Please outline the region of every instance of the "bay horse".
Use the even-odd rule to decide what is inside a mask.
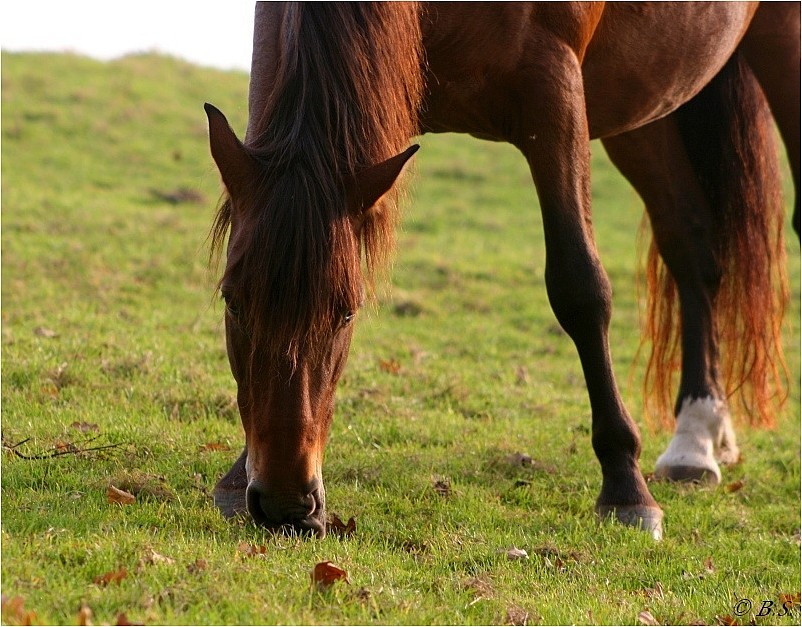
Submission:
[[[599,137],[610,157],[644,200],[655,242],[649,265],[652,393],[664,397],[674,360],[681,360],[674,438],[657,462],[655,475],[669,479],[720,481],[720,465],[739,457],[727,401],[734,388],[750,388],[746,403],[758,418],[769,419],[779,371],[779,321],[787,295],[783,275],[782,213],[771,114],[787,150],[796,191],[793,225],[799,234],[800,12],[799,3],[427,3],[423,2],[327,3],[257,3],[247,132],[241,143],[221,112],[207,103],[211,152],[226,190],[212,230],[213,250],[220,250],[228,236],[226,262],[219,288],[225,303],[226,343],[245,435],[244,452],[215,487],[215,503],[227,517],[246,511],[259,526],[325,535],[325,501],[321,467],[334,409],[336,385],[346,363],[355,317],[376,274],[391,252],[397,219],[395,182],[416,150],[410,138],[425,132],[458,132],[515,145],[528,162],[541,206],[545,236],[547,293],[556,318],[576,345],[592,410],[592,443],[603,475],[595,512],[661,537],[663,512],[650,493],[639,466],[641,435],[619,395],[608,345],[612,290],[595,245],[591,215],[589,140]]]

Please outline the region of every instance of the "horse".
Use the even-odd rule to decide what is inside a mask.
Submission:
[[[782,374],[778,327],[787,295],[783,267],[782,212],[772,117],[787,151],[796,192],[792,224],[799,235],[800,13],[799,3],[428,3],[424,2],[312,3],[257,3],[245,139],[241,142],[220,110],[207,103],[210,149],[225,189],[211,232],[213,252],[226,249],[225,268],[218,286],[225,308],[226,345],[245,436],[244,451],[214,489],[215,504],[225,516],[248,514],[256,524],[285,532],[324,536],[326,521],[322,460],[334,411],[336,386],[345,366],[356,315],[392,252],[398,217],[398,181],[417,148],[410,140],[421,133],[456,132],[515,145],[528,163],[540,203],[545,234],[547,294],[556,319],[575,345],[582,367],[592,415],[592,445],[602,471],[596,513],[661,538],[663,514],[640,470],[641,435],[619,394],[608,344],[612,290],[595,245],[591,212],[589,141],[597,138],[644,202],[654,238],[648,262],[650,357],[646,383],[654,398],[666,398],[677,360],[681,368],[674,412],[676,429],[653,474],[667,480],[720,482],[720,464],[733,463],[739,456],[728,400],[734,389],[747,390],[744,403],[759,420],[770,422]]]

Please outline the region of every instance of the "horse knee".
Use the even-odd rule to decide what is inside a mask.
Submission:
[[[588,265],[583,272],[581,268],[573,267],[560,272],[547,270],[546,275],[547,292],[552,309],[559,323],[575,343],[600,337],[608,328],[612,310],[612,289],[608,277],[599,263]]]

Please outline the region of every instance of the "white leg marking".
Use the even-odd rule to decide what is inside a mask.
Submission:
[[[717,461],[727,465],[738,461],[739,453],[734,432],[726,403],[719,399],[708,397],[701,399],[687,398],[683,401],[681,411],[677,417],[675,434],[666,451],[658,458],[655,473],[658,477],[689,480],[706,478],[709,482],[720,483],[721,473]]]

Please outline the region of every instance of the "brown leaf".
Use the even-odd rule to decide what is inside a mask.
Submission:
[[[38,336],[50,339],[58,337],[58,334],[53,330],[46,327],[38,327],[34,329],[34,334]]]
[[[438,478],[434,480],[433,486],[434,490],[438,495],[443,497],[447,497],[451,496],[451,488],[450,481],[446,478]]]
[[[705,560],[704,563],[704,567],[706,574],[711,574],[715,572],[715,570],[712,557],[708,556]]]
[[[716,615],[715,620],[717,625],[730,626],[738,624],[736,620],[733,616],[729,615],[721,616]]]
[[[532,457],[527,454],[519,452],[516,452],[504,458],[508,463],[515,466],[530,466],[534,463]]]
[[[348,577],[347,572],[335,565],[329,561],[324,561],[316,564],[312,572],[312,582],[319,587],[325,589],[333,585],[337,581],[342,580],[350,584]]]
[[[80,421],[76,421],[71,423],[70,427],[78,430],[84,433],[91,432],[95,432],[99,431],[99,425],[94,423],[89,423]]]
[[[379,360],[379,368],[384,372],[395,375],[399,374],[401,369],[401,364],[396,360],[391,358],[387,360]]]
[[[504,622],[508,625],[519,626],[523,626],[527,625],[530,616],[528,612],[522,608],[516,605],[514,605],[507,608]]]
[[[491,598],[494,593],[494,589],[492,583],[487,576],[482,576],[478,577],[471,577],[463,582],[462,587],[473,594],[476,599],[487,598]]]
[[[104,587],[112,583],[116,583],[118,584],[128,576],[128,571],[124,567],[116,571],[111,571],[95,578],[94,583],[102,587]]]
[[[107,499],[109,503],[115,503],[125,505],[132,504],[136,501],[136,497],[132,494],[123,490],[121,490],[110,484],[107,489]]]
[[[118,613],[116,620],[115,625],[120,626],[133,626],[144,625],[144,623],[131,622],[128,618],[126,613]]]
[[[212,442],[199,446],[199,451],[203,452],[208,451],[229,451],[231,450],[229,446],[223,443],[216,442]]]
[[[187,569],[190,574],[197,574],[207,569],[208,565],[207,561],[203,559],[197,559],[192,563],[187,566]]]
[[[350,517],[347,523],[343,523],[343,522],[336,513],[331,513],[326,525],[327,533],[343,539],[348,538],[354,535],[356,529],[356,525],[354,517]]]
[[[645,588],[642,592],[648,600],[662,600],[665,595],[664,590],[662,585],[659,581],[655,583],[654,587]]]
[[[82,603],[79,609],[78,616],[78,625],[80,626],[87,627],[93,625],[92,621],[93,613],[90,607],[84,603]]]
[[[506,551],[506,555],[509,560],[513,560],[528,559],[528,555],[526,551],[522,549],[517,548],[513,546]]]
[[[656,626],[660,624],[654,616],[647,610],[642,610],[638,615],[638,619],[639,623],[644,625],[651,626]]]
[[[29,610],[25,610],[23,597],[17,596],[9,598],[2,594],[1,601],[1,607],[2,619],[5,624],[32,625],[37,619],[36,613]]]
[[[259,545],[259,546],[243,542],[238,545],[238,551],[242,553],[248,557],[261,556],[265,556],[267,549],[265,545]]]
[[[151,548],[147,548],[144,555],[140,560],[140,564],[148,565],[163,564],[171,565],[175,563],[175,559],[160,554]]]
[[[725,488],[728,493],[733,493],[741,490],[745,485],[745,480],[737,480],[730,483]]]
[[[802,594],[798,592],[794,593],[783,593],[779,594],[778,601],[781,606],[799,609],[802,602]]]

